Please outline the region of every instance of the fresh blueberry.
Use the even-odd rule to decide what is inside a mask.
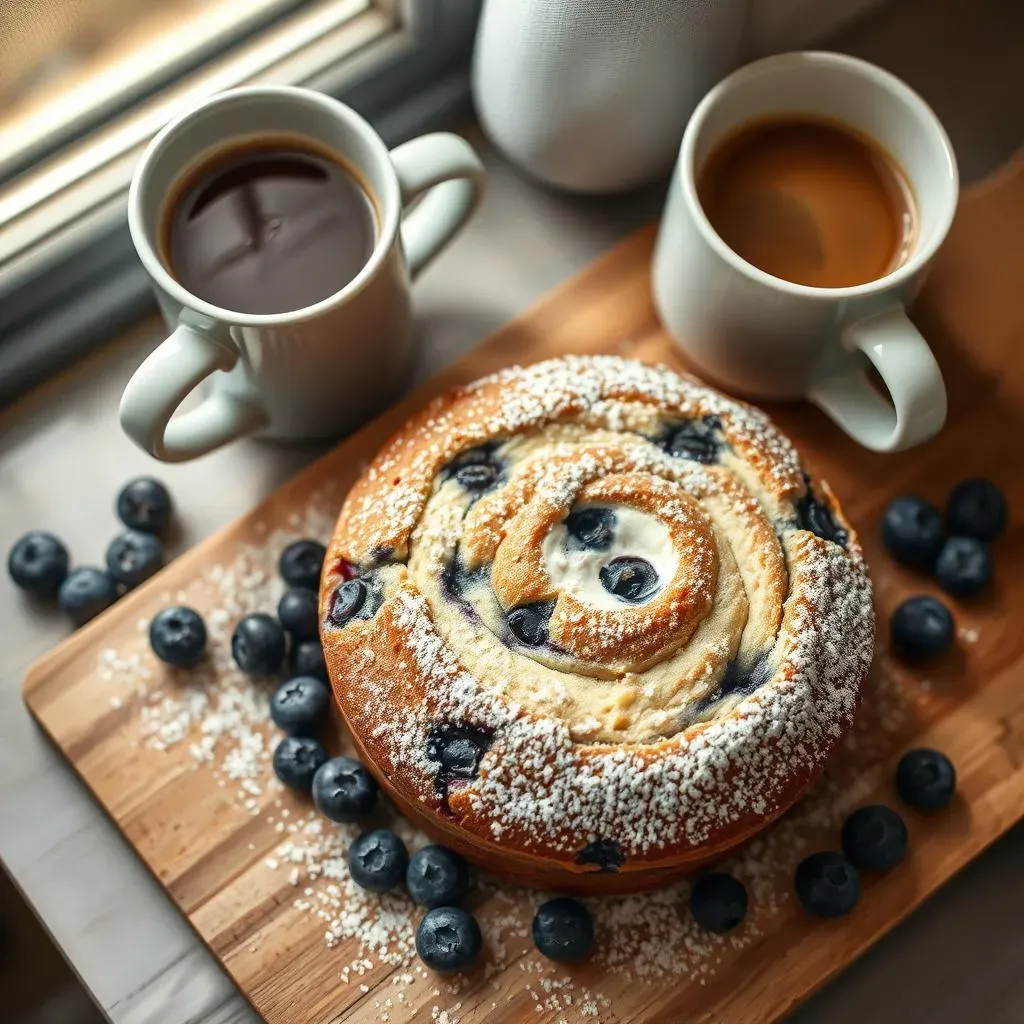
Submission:
[[[967,479],[955,487],[948,499],[946,509],[946,521],[949,532],[954,535],[970,537],[985,542],[993,541],[1005,528],[1009,517],[1005,497],[996,485],[987,479]]]
[[[627,556],[623,556],[614,559],[599,570],[599,579],[605,590],[627,603],[638,603],[646,600],[656,591],[658,584],[658,576],[652,565],[644,559]]]
[[[985,543],[972,537],[950,537],[943,545],[936,560],[934,570],[935,578],[942,588],[957,598],[972,598],[980,595],[987,588],[992,576],[992,562],[989,550]]]
[[[619,842],[611,838],[604,838],[591,841],[575,856],[576,863],[582,865],[593,865],[603,872],[617,872],[626,859],[625,855]]]
[[[361,611],[366,603],[369,591],[363,580],[357,578],[342,583],[335,591],[331,599],[329,618],[332,624],[336,626],[343,626]]]
[[[796,506],[798,521],[801,528],[808,531],[825,540],[830,541],[845,547],[848,539],[847,531],[838,524],[830,507],[817,498],[809,481],[807,481],[805,494],[798,501]]]
[[[882,523],[882,538],[887,551],[896,561],[909,566],[927,570],[931,569],[942,546],[945,534],[940,512],[931,504],[916,496],[907,495],[894,498],[886,508]]]
[[[32,531],[22,536],[13,546],[8,556],[8,571],[14,583],[23,590],[40,597],[55,597],[68,572],[69,560],[67,550],[57,537],[45,531]]]
[[[165,486],[158,480],[148,477],[141,477],[129,481],[118,494],[116,502],[116,514],[128,528],[150,533],[159,533],[169,520],[172,508],[171,496]]]
[[[378,791],[377,783],[363,764],[355,758],[343,756],[330,759],[320,767],[313,780],[312,789],[313,800],[318,810],[331,821],[338,823],[352,823],[362,820],[372,813],[377,801]]]
[[[70,616],[80,626],[97,615],[117,600],[117,584],[107,572],[93,567],[81,567],[70,571],[61,584],[58,593],[58,603],[61,609]]]
[[[327,755],[322,745],[315,738],[287,736],[278,743],[273,755],[273,767],[276,775],[282,783],[301,792],[309,793],[318,769],[327,761]]]
[[[106,554],[106,562],[109,573],[114,580],[129,588],[133,588],[156,573],[164,564],[164,551],[162,543],[155,535],[135,530],[126,530],[115,538],[108,547]]]
[[[860,893],[859,877],[856,868],[842,854],[832,851],[823,851],[812,854],[800,862],[795,872],[795,886],[798,897],[806,910],[815,915],[826,917],[838,917],[849,913],[858,901]]]
[[[950,804],[956,789],[956,769],[947,756],[936,750],[928,748],[917,748],[905,753],[897,765],[896,780],[897,791],[901,799],[910,806],[924,810],[938,810],[946,808]]]
[[[327,718],[330,705],[330,693],[326,685],[320,679],[310,676],[297,676],[283,683],[276,689],[270,700],[270,715],[273,722],[287,734],[308,736],[316,734]]]
[[[186,668],[194,667],[202,659],[207,643],[207,633],[203,619],[194,609],[184,606],[165,608],[157,613],[150,624],[149,635],[151,648],[159,659],[170,665]]]
[[[712,415],[699,420],[688,421],[672,431],[664,441],[664,448],[670,454],[676,457],[690,459],[706,464],[714,464],[718,459],[723,442],[721,436],[722,424],[720,418]]]
[[[448,848],[438,845],[429,845],[419,850],[411,857],[406,873],[406,888],[411,898],[417,903],[428,908],[458,905],[468,894],[470,878],[468,866],[461,856]]]
[[[292,645],[289,658],[289,666],[293,675],[298,676],[312,676],[325,683],[329,683],[329,678],[322,646],[319,640],[311,640],[297,643]]]
[[[383,829],[378,829],[361,833],[351,844],[348,856],[348,864],[352,878],[362,888],[375,892],[385,892],[398,886],[404,878],[408,862],[408,854],[400,838],[393,832]]]
[[[278,605],[278,618],[285,630],[291,634],[293,641],[304,641],[317,638],[319,630],[318,595],[313,591],[300,588],[290,588],[282,596]]]
[[[844,853],[857,869],[884,871],[896,866],[903,858],[906,852],[908,836],[906,825],[900,815],[892,809],[883,805],[872,805],[855,810],[846,820],[843,826],[841,840]]]
[[[521,606],[512,610],[507,617],[508,628],[519,642],[528,647],[538,647],[547,642],[549,635],[548,624],[553,607],[550,603],[541,603]]]
[[[301,539],[288,544],[282,552],[279,562],[280,574],[288,585],[318,592],[323,563],[326,553],[325,547],[317,541],[310,539]]]
[[[954,637],[954,620],[948,608],[935,598],[927,595],[918,595],[906,599],[894,610],[890,623],[892,647],[895,654],[908,661],[922,660],[940,655],[952,645]]]
[[[255,613],[242,618],[236,626],[231,641],[232,654],[239,668],[249,676],[270,676],[278,670],[285,656],[286,642],[284,631],[276,618],[264,613]]]
[[[697,923],[706,930],[718,933],[724,933],[732,930],[742,922],[747,912],[748,900],[746,889],[740,881],[730,874],[717,872],[703,876],[695,883],[690,896],[690,908]]]
[[[482,951],[482,936],[478,923],[469,913],[457,907],[438,907],[428,911],[418,926],[415,938],[416,950],[424,964],[434,971],[445,973],[465,971],[473,965]]]
[[[592,507],[578,510],[570,514],[565,521],[565,526],[568,533],[568,545],[569,549],[607,550],[612,544],[617,517],[613,511],[607,508]]]
[[[594,939],[594,927],[590,913],[583,904],[573,899],[562,897],[547,901],[538,908],[532,923],[532,934],[534,943],[539,952],[549,959],[560,962],[574,962],[583,959],[591,949]]]

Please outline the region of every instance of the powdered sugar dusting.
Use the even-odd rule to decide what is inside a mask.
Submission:
[[[776,919],[792,905],[791,876],[795,864],[806,850],[833,844],[838,823],[881,779],[884,758],[913,714],[913,677],[884,657],[867,686],[863,710],[843,744],[844,752],[799,805],[722,866],[742,879],[751,896],[751,912],[741,929],[723,939],[700,930],[685,909],[688,887],[682,882],[652,893],[586,900],[595,918],[597,944],[594,955],[604,980],[587,985],[529,950],[530,915],[545,895],[518,889],[486,876],[475,879],[472,907],[485,934],[485,976],[512,970],[527,978],[533,1006],[569,1024],[617,1021],[614,994],[624,987],[707,980],[726,968],[738,951],[772,933]],[[380,897],[353,886],[344,857],[357,826],[335,826],[318,817],[309,804],[278,790],[266,756],[259,756],[247,778],[274,806],[282,799],[287,804],[268,818],[268,837],[249,845],[249,854],[288,908],[308,918],[323,937],[323,954],[336,962],[339,1013],[350,992],[377,1000],[376,1019],[399,1023],[423,1005],[427,1018],[458,1020],[477,1007],[487,1010],[494,995],[485,987],[469,1001],[461,981],[441,980],[424,969],[414,956],[414,931],[421,912],[400,892]],[[264,752],[272,749],[276,734],[266,720],[266,685],[239,675],[226,663],[223,677],[211,671],[202,686],[189,672],[165,675],[146,647],[142,628],[134,645],[100,654],[98,670],[123,706],[117,713],[134,715],[131,731],[150,758],[182,758],[225,785],[235,757],[241,741],[231,734],[264,736]],[[267,532],[266,546],[240,546],[228,563],[207,568],[200,586],[215,595],[214,607],[190,591],[185,597],[202,609],[208,624],[218,630],[210,648],[226,645],[237,614],[273,608],[280,589],[273,566],[281,546],[301,535],[323,536],[322,518],[312,513],[291,529]],[[459,667],[438,648],[432,671],[449,683],[465,713],[481,713],[469,680],[458,677]],[[411,848],[424,841],[389,811],[383,822],[398,828]],[[230,791],[241,808],[254,798],[240,786]],[[260,940],[261,952],[273,957],[273,931]],[[250,589],[240,596],[228,580],[248,580]],[[145,710],[167,701],[163,712]]]
[[[388,561],[409,567],[386,592],[378,622],[327,631],[328,658],[347,718],[381,763],[401,767],[391,778],[408,799],[444,813],[494,851],[542,849],[552,867],[569,867],[591,842],[613,841],[626,861],[625,872],[740,838],[776,815],[816,776],[851,724],[875,642],[872,593],[858,547],[810,533],[797,502],[821,504],[792,447],[762,414],[665,369],[610,357],[578,357],[502,372],[438,403],[383,451],[344,508],[334,543],[337,555],[365,566],[359,545],[371,541],[389,550]],[[620,611],[591,608],[554,588],[544,566],[545,538],[579,501],[635,506],[664,525],[681,568],[658,599]],[[476,776],[441,794],[429,737],[438,724],[477,730],[487,738]],[[461,489],[441,461],[481,443],[499,462],[483,495]],[[545,601],[552,607],[541,643],[510,641],[512,610]],[[681,420],[701,428],[680,443],[719,434],[709,457],[680,457],[673,445]],[[368,665],[361,657],[374,628],[388,637],[387,665]],[[459,563],[476,573],[468,590],[455,593],[444,583]],[[754,682],[725,687],[730,666]]]
[[[587,983],[530,950],[530,919],[543,894],[519,890],[495,878],[477,877],[470,903],[485,933],[485,976],[516,974],[539,1019],[576,1024],[617,1021],[616,995],[633,986],[702,981],[727,968],[739,951],[774,933],[779,916],[790,912],[792,868],[806,850],[835,844],[835,830],[845,814],[875,790],[920,698],[908,673],[883,656],[866,686],[864,708],[844,739],[858,696],[850,680],[863,667],[869,644],[842,642],[870,631],[870,592],[857,557],[801,531],[786,534],[786,559],[801,574],[786,605],[787,625],[775,651],[779,675],[658,763],[632,747],[615,751],[581,745],[556,722],[546,721],[484,689],[439,636],[423,598],[405,590],[394,608],[407,642],[399,657],[428,683],[429,706],[406,708],[374,728],[433,782],[420,738],[437,714],[485,725],[501,736],[488,753],[480,784],[462,795],[489,813],[492,829],[568,841],[568,830],[585,819],[603,830],[616,826],[626,848],[641,853],[663,842],[699,842],[716,828],[716,814],[741,818],[769,806],[788,766],[813,766],[823,747],[840,744],[840,753],[800,804],[724,864],[746,884],[753,905],[744,926],[723,939],[700,930],[684,907],[689,891],[683,881],[649,894],[586,900],[596,922],[599,981]],[[201,609],[211,633],[209,663],[193,673],[171,672],[156,663],[146,647],[144,620],[135,641],[100,655],[99,673],[110,685],[110,714],[128,722],[140,758],[184,762],[230,794],[240,809],[264,817],[248,846],[249,872],[261,878],[259,894],[311,922],[337,975],[337,1013],[366,1000],[362,1020],[428,1019],[444,1024],[483,1018],[498,992],[473,980],[434,977],[415,958],[413,936],[421,912],[400,892],[377,897],[353,885],[344,855],[358,827],[333,825],[319,818],[308,803],[280,789],[268,765],[277,734],[267,720],[268,684],[238,674],[227,650],[234,622],[246,612],[273,610],[282,589],[274,568],[281,546],[299,536],[328,536],[329,518],[312,507],[279,530],[268,527],[260,543],[239,547],[223,565],[211,566],[186,594],[166,594],[166,603],[183,599]],[[398,829],[411,848],[425,840],[385,807],[379,822]],[[616,398],[603,414],[629,422],[636,411]],[[261,936],[260,951],[273,959],[274,929]],[[737,792],[720,796],[726,778]]]
[[[185,745],[194,768],[209,765],[222,786],[235,785],[239,798],[251,815],[260,814],[265,790],[280,791],[280,784],[267,770],[273,749],[269,737],[269,699],[272,683],[255,683],[239,671],[231,655],[230,638],[235,625],[242,616],[259,611],[273,611],[285,587],[277,572],[277,560],[283,547],[298,536],[328,538],[333,518],[315,502],[287,529],[267,531],[259,544],[241,545],[231,563],[210,565],[195,586],[216,605],[204,615],[208,634],[207,656],[195,670],[175,670],[154,662],[145,639],[148,622],[140,623],[138,649],[128,652],[105,649],[99,656],[99,676],[118,694],[111,698],[119,708],[130,700],[137,705],[140,725],[137,742],[157,751]],[[195,598],[188,592],[161,595],[162,604],[187,603]]]

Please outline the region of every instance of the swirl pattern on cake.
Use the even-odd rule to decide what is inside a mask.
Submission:
[[[755,832],[793,802],[815,778],[851,721],[872,656],[874,629],[870,586],[857,540],[826,485],[812,479],[791,445],[761,413],[668,370],[614,357],[571,357],[502,372],[436,400],[392,438],[348,495],[329,551],[322,588],[323,641],[337,701],[362,756],[403,810],[434,835],[492,869],[537,884],[589,891],[631,889],[655,884],[713,858]]]

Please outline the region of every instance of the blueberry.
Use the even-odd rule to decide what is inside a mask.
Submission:
[[[611,547],[617,518],[612,509],[593,507],[579,510],[570,514],[564,522],[568,533],[568,547],[572,548],[604,551]]]
[[[909,805],[922,810],[938,810],[946,808],[953,798],[956,787],[956,769],[947,756],[936,750],[928,748],[919,748],[908,751],[900,760],[897,766],[896,779],[897,792],[902,800]]]
[[[745,658],[742,663],[738,660],[729,661],[725,673],[714,696],[717,699],[738,694],[745,695],[752,693],[772,677],[771,660],[767,651],[762,651],[751,660]]]
[[[594,927],[590,913],[583,904],[573,899],[562,897],[547,901],[538,908],[532,923],[532,934],[534,943],[539,952],[547,958],[560,962],[575,962],[584,958],[591,949],[594,939]]]
[[[170,665],[186,668],[194,667],[202,659],[207,643],[207,633],[203,619],[194,609],[184,606],[165,608],[157,613],[150,624],[149,635],[151,648],[159,659]]]
[[[348,864],[352,878],[362,888],[375,892],[385,892],[399,885],[404,878],[408,862],[408,854],[400,838],[392,832],[384,829],[378,829],[361,833],[351,844],[348,856]]]
[[[318,638],[319,628],[318,595],[313,591],[300,588],[290,588],[282,596],[278,605],[278,618],[282,626],[292,637],[293,641],[304,641]]]
[[[806,910],[815,915],[826,917],[838,917],[849,913],[858,902],[860,891],[859,877],[856,869],[842,854],[832,851],[823,851],[810,855],[799,863],[795,875],[795,886],[798,897]]]
[[[126,530],[115,538],[107,548],[106,562],[109,573],[114,580],[129,588],[133,588],[156,573],[164,564],[164,551],[162,543],[155,535],[135,530]]]
[[[500,469],[491,462],[464,466],[456,471],[455,478],[460,485],[469,491],[483,491],[488,489],[496,483],[500,475]]]
[[[599,579],[605,590],[627,603],[639,603],[649,598],[658,588],[658,576],[652,565],[644,559],[627,556],[623,556],[614,559],[599,570]]]
[[[528,647],[538,647],[547,642],[549,636],[548,623],[554,606],[549,603],[542,603],[522,606],[513,610],[508,614],[507,621],[509,629],[519,642]]]
[[[411,857],[406,873],[406,889],[415,902],[428,908],[458,905],[466,896],[469,889],[469,870],[465,860],[458,853],[439,845],[430,845],[419,850]]]
[[[846,820],[842,829],[842,848],[847,857],[858,869],[885,871],[897,865],[903,858],[906,852],[908,835],[905,823],[897,812],[885,805],[872,805],[855,810]]]
[[[690,908],[697,923],[706,930],[718,933],[724,933],[732,930],[742,922],[747,912],[748,900],[746,889],[738,879],[728,873],[712,873],[702,877],[694,884],[690,898]]]
[[[55,597],[68,572],[69,559],[67,550],[57,537],[45,531],[32,531],[22,536],[13,546],[8,556],[8,571],[14,583],[23,590],[40,597]]]
[[[465,489],[472,492],[482,492],[494,486],[502,477],[501,464],[495,459],[493,446],[484,446],[462,452],[448,465],[448,473]]]
[[[918,595],[906,599],[894,610],[890,623],[891,640],[894,653],[908,661],[924,660],[942,654],[952,645],[954,637],[954,620],[947,607],[929,595]]]
[[[288,735],[314,736],[327,719],[330,704],[330,693],[324,682],[312,676],[297,676],[281,684],[270,699],[270,715],[273,722]]]
[[[80,626],[97,615],[117,600],[117,588],[115,582],[107,572],[93,567],[81,567],[70,571],[61,584],[58,593],[58,605]]]
[[[882,540],[889,554],[899,563],[922,569],[931,570],[945,537],[941,514],[933,505],[916,496],[906,495],[893,499],[886,508],[882,523]]]
[[[456,907],[438,907],[428,911],[417,928],[415,940],[417,952],[424,964],[432,970],[444,973],[464,971],[473,965],[482,951],[482,934],[476,921],[468,912]]]
[[[286,640],[284,632],[277,619],[264,613],[246,615],[236,626],[231,641],[232,654],[239,668],[250,676],[270,676],[278,670],[285,656]]]
[[[720,418],[712,415],[699,420],[688,421],[672,431],[663,443],[665,450],[675,457],[690,459],[706,464],[713,464],[718,460],[722,442],[721,434],[722,424]]]
[[[992,562],[989,550],[985,543],[972,537],[950,537],[942,547],[935,562],[934,572],[936,580],[945,591],[958,598],[972,598],[978,596],[987,588],[992,576]]]
[[[582,865],[595,865],[601,872],[617,872],[626,859],[620,844],[615,839],[605,838],[591,841],[575,856],[576,863]]]
[[[289,586],[318,591],[323,563],[326,553],[325,547],[317,541],[310,539],[304,539],[291,542],[282,552],[279,562],[279,572]]]
[[[1008,518],[1008,510],[1005,498],[997,486],[987,479],[967,479],[955,487],[948,499],[946,509],[946,522],[950,534],[969,537],[986,542],[992,541],[1005,529]]]
[[[361,611],[366,603],[368,595],[368,589],[365,583],[360,579],[352,579],[341,584],[332,595],[329,613],[329,618],[332,624],[341,627]]]
[[[281,782],[290,787],[305,793],[310,792],[316,772],[327,761],[327,755],[322,745],[315,738],[287,736],[278,743],[273,755],[273,766],[275,773]]]
[[[330,682],[323,651],[320,640],[311,640],[293,644],[289,658],[289,666],[293,675],[300,676],[312,676],[326,683]]]
[[[437,781],[439,792],[445,793],[452,782],[456,780],[469,781],[477,777],[481,760],[492,742],[492,735],[471,725],[445,725],[434,726],[427,734],[426,758],[437,765]]]
[[[798,521],[801,528],[808,531],[825,540],[830,541],[845,547],[848,539],[847,531],[838,524],[830,507],[817,498],[808,479],[806,493],[799,499],[796,506]]]
[[[312,784],[312,796],[317,809],[330,820],[337,823],[351,823],[361,821],[371,814],[377,802],[378,790],[377,783],[363,764],[355,758],[342,756],[327,760],[317,771]]]
[[[119,518],[128,528],[151,533],[159,533],[169,520],[172,508],[171,496],[165,486],[159,481],[150,477],[141,477],[129,481],[118,494],[116,502],[116,511]]]

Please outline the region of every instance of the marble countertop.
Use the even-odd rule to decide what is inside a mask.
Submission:
[[[33,609],[9,586],[0,587],[0,858],[98,1004],[117,1024],[221,1024],[257,1020],[256,1016],[114,828],[34,725],[20,699],[20,681],[29,664],[68,634],[63,617]],[[1024,888],[1018,882],[1024,851],[1024,827],[1015,828],[790,1019],[798,1024],[927,1020],[937,1024],[999,1024],[1024,1020]],[[464,235],[425,273],[416,288],[420,346],[419,380],[443,366],[638,226],[658,214],[665,186],[611,199],[581,199],[551,193],[518,176],[469,125],[466,132],[485,157],[490,181],[486,200]],[[117,399],[132,370],[163,335],[160,323],[148,320],[0,414],[0,550],[26,529],[44,525],[65,538],[79,563],[97,562],[117,526],[112,502],[119,486],[132,475],[155,470],[152,462],[125,439],[116,422]],[[950,131],[966,182],[980,178],[1005,160],[1024,139],[1024,74],[1020,71],[1019,40],[1024,37],[1024,6],[1009,0],[898,0],[845,31],[831,46],[866,57],[901,74],[931,102]],[[181,508],[181,533],[171,553],[178,553],[245,511],[322,452],[317,446],[279,447],[245,441],[190,465],[158,468]]]

